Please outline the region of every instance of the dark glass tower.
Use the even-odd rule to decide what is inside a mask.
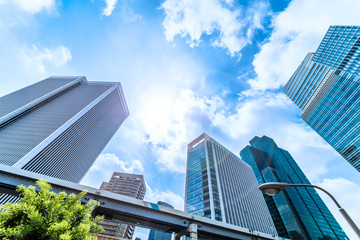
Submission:
[[[298,240],[306,239],[307,240],[337,239],[341,240],[348,239],[346,235],[315,190],[312,188],[298,188],[292,187],[281,192],[277,196],[273,197],[264,196],[266,201],[278,233],[282,237]],[[311,184],[288,151],[282,149],[277,146],[273,139],[266,136],[259,138],[257,136],[250,140],[250,146],[246,146],[240,153],[241,159],[251,165],[253,169],[259,184],[270,182],[280,182],[304,184]]]
[[[325,36],[316,52],[308,54],[283,89],[284,93],[302,110],[301,114],[301,118],[338,152],[356,169],[360,172],[360,86],[359,82],[360,74],[360,26],[331,26]]]

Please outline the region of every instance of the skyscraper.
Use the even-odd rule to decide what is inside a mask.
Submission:
[[[103,182],[99,190],[104,190],[120,194],[138,199],[143,200],[146,192],[146,188],[144,179],[143,175],[114,172],[109,182]],[[135,229],[135,227],[122,222],[111,220],[105,219],[97,224],[101,225],[105,230],[103,233],[97,234],[99,240],[114,239],[132,239]]]
[[[339,239],[343,240],[348,238],[317,193],[313,188],[289,188],[274,197],[264,196],[279,235],[282,237],[298,240],[327,239],[325,240]],[[251,165],[253,169],[259,184],[267,182],[280,182],[304,184],[311,184],[288,151],[282,149],[277,146],[273,139],[266,136],[259,138],[257,136],[250,140],[250,146],[246,146],[240,153],[241,159]]]
[[[321,136],[355,168],[360,172],[360,87],[359,83],[360,73],[360,26],[331,26],[322,41],[316,52],[308,54],[283,89],[284,93],[288,95],[301,110],[301,118]]]
[[[0,163],[22,169],[73,182],[79,182],[87,172],[99,154],[116,131],[129,114],[120,83],[104,82],[87,82],[86,77],[51,77],[44,80],[9,94],[0,98]]]
[[[151,229],[149,233],[149,235],[148,240],[171,240],[172,238],[172,233],[166,233],[159,231],[158,231]],[[157,204],[160,205],[165,206],[170,208],[174,208],[173,206],[167,203],[160,201],[158,201]]]
[[[250,166],[213,139],[204,133],[188,144],[187,165],[185,192],[185,211],[193,214],[228,223],[244,227],[261,232],[275,235],[276,231],[272,219],[261,192],[258,189],[256,178]]]

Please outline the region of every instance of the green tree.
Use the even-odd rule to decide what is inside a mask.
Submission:
[[[93,234],[104,230],[95,223],[103,219],[101,217],[92,218],[91,212],[98,203],[94,202],[83,204],[81,202],[82,197],[88,192],[84,191],[77,195],[73,194],[67,195],[64,191],[57,194],[51,191],[51,185],[44,180],[40,180],[35,183],[41,189],[38,193],[33,185],[27,188],[23,186],[18,186],[17,190],[22,198],[22,200],[16,203],[8,203],[0,207],[0,239],[9,240],[56,240],[60,239],[87,240],[98,239]]]

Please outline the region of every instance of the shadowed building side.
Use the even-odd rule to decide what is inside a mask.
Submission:
[[[80,182],[103,149],[129,114],[129,113],[120,82],[88,82],[85,76],[73,77],[60,76],[58,77],[51,77],[39,82],[4,96],[0,98],[0,164],[3,164],[52,177],[74,182]],[[4,194],[0,194],[0,204],[11,201],[17,201],[14,197]]]

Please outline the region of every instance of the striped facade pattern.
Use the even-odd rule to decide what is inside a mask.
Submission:
[[[185,211],[202,216],[254,230],[270,234],[276,234],[276,230],[262,194],[259,190],[256,178],[250,166],[206,134],[203,134],[188,145],[188,157],[186,183]]]
[[[314,57],[314,61],[320,63],[324,64],[333,68],[353,74],[360,74],[360,28],[359,26],[331,26],[327,32],[325,36],[317,50]]]
[[[301,110],[301,118],[321,136],[337,151],[356,169],[360,172],[360,87],[359,83],[360,73],[360,26],[331,26],[316,52],[308,54],[290,79],[283,88],[283,92],[288,95]]]
[[[94,82],[87,82],[86,77],[51,77],[42,81],[0,98],[0,163],[57,178],[74,182],[80,182],[102,150],[121,124],[129,114],[122,91],[120,83]]]
[[[22,199],[19,197],[3,193],[0,193],[0,206],[9,202],[10,203],[14,203],[19,201]]]

